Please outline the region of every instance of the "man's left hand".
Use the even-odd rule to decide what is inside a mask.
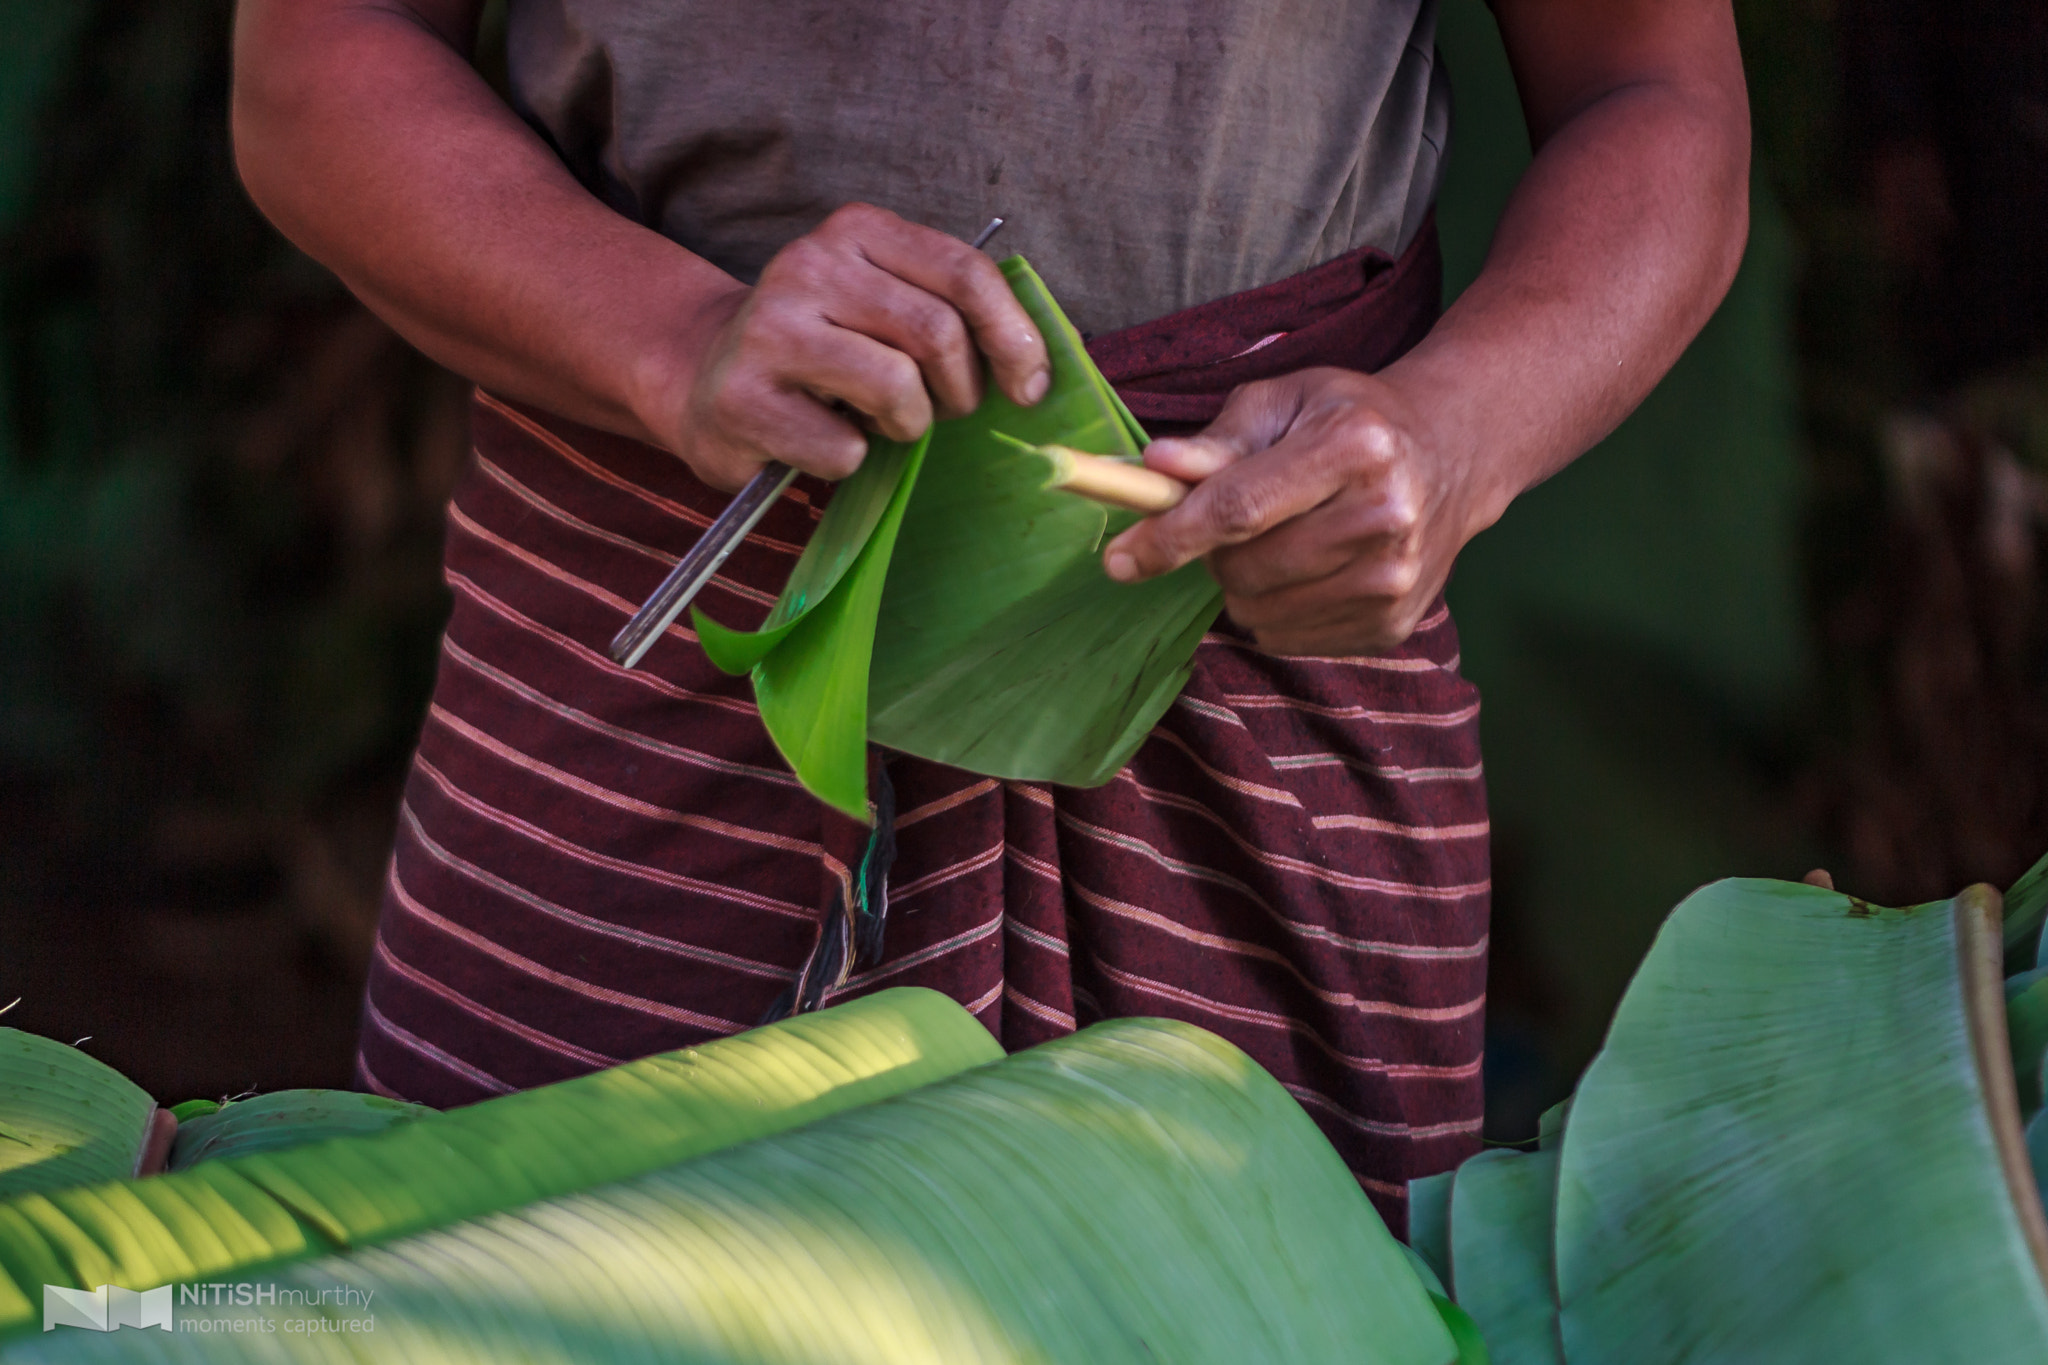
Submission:
[[[1155,441],[1146,451],[1147,466],[1197,485],[1181,505],[1125,531],[1104,549],[1109,576],[1127,582],[1157,576],[1202,557],[1223,588],[1228,614],[1270,653],[1345,657],[1389,650],[1406,641],[1443,588],[1459,550],[1491,517],[1480,512],[1470,461],[1451,454],[1399,387],[1373,375],[1321,367],[1243,386],[1234,393],[1215,422],[1196,436]]]

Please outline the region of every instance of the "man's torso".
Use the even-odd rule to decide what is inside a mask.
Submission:
[[[1419,227],[1433,197],[1448,123],[1448,90],[1434,60],[1435,0],[1170,0],[1120,5],[1099,0],[811,1],[765,5],[639,0],[513,0],[508,44],[515,99],[581,177],[611,204],[747,280],[781,247],[845,202],[868,201],[945,231],[968,235],[997,213],[1010,219],[1001,247],[1030,256],[1084,332],[1106,331],[1285,277],[1364,245],[1398,254]]]

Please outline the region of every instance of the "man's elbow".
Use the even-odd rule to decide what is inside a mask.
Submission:
[[[229,121],[234,164],[246,192],[261,211],[275,222],[285,206],[281,168],[290,162],[291,129],[295,121],[293,82],[287,75],[288,64],[275,20],[268,16],[262,3],[241,4],[235,28]]]
[[[1746,93],[1739,80],[1732,88],[1696,94],[1686,102],[1688,133],[1681,141],[1682,153],[1694,169],[1692,191],[1693,211],[1686,215],[1692,226],[1696,308],[1700,324],[1717,308],[1732,286],[1747,249],[1751,218],[1751,131]]]

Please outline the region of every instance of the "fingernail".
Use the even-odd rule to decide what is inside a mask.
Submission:
[[[1138,577],[1138,566],[1133,556],[1123,552],[1112,552],[1107,556],[1106,571],[1111,578],[1120,582],[1132,582]]]
[[[1051,381],[1049,371],[1040,369],[1026,383],[1023,390],[1025,406],[1032,405],[1043,399],[1049,390]]]

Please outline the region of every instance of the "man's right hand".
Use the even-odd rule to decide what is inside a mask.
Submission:
[[[867,448],[863,425],[895,440],[914,440],[937,418],[971,413],[981,400],[983,357],[1002,392],[1027,407],[1042,398],[1050,383],[1045,344],[991,259],[965,242],[869,205],[847,205],[773,257],[754,289],[739,287],[707,304],[709,340],[700,361],[654,387],[657,409],[644,420],[656,433],[674,432],[673,448],[707,484],[736,490],[767,460],[775,459],[828,479],[842,479],[858,467]]]

